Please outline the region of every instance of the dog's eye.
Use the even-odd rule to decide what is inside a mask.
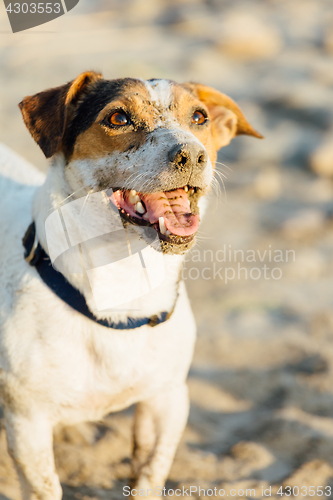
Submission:
[[[117,126],[122,126],[126,125],[130,123],[130,121],[129,119],[125,113],[121,111],[117,111],[112,114],[109,119],[111,124]]]
[[[205,123],[206,119],[205,115],[200,111],[199,112],[198,110],[193,113],[191,121],[193,124],[200,125],[204,123]]]

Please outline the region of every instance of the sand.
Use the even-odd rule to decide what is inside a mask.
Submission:
[[[264,141],[242,136],[220,152],[218,170],[226,177],[211,197],[210,210],[201,227],[198,245],[189,255],[184,275],[198,325],[198,340],[189,379],[191,410],[188,424],[171,470],[167,488],[222,489],[232,498],[264,498],[262,488],[276,500],[280,486],[303,487],[298,498],[320,498],[312,493],[319,486],[333,487],[333,230],[333,162],[328,145],[332,127],[333,46],[332,42],[333,12],[331,0],[204,1],[196,0],[115,0],[107,2],[82,0],[70,14],[25,33],[11,34],[4,8],[0,5],[0,140],[43,169],[48,165],[24,128],[17,105],[23,96],[69,81],[85,69],[97,69],[110,78],[128,76],[169,78],[181,81],[200,81],[227,93],[239,103],[251,124],[265,136]],[[106,417],[103,422],[83,424],[74,428],[56,429],[54,445],[57,466],[66,499],[120,499],[130,471],[132,409]],[[6,450],[4,429],[0,422],[0,500],[19,500],[18,482]],[[193,489],[191,498],[200,498]]]

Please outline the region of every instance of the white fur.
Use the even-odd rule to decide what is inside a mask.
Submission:
[[[151,99],[159,106],[165,109],[167,109],[171,102],[172,98],[172,83],[168,80],[162,79],[158,80],[145,81],[144,82],[149,92]]]
[[[172,84],[165,80],[146,82],[153,104],[163,113],[163,123],[148,134],[144,146],[125,153],[116,152],[100,159],[72,160],[67,166],[62,153],[55,154],[46,179],[32,166],[0,144],[0,356],[0,397],[3,404],[9,451],[16,467],[21,484],[24,500],[60,500],[61,488],[55,471],[52,448],[52,428],[59,423],[75,423],[87,420],[98,420],[111,411],[117,411],[137,403],[134,428],[136,447],[133,458],[133,474],[136,479],[136,488],[148,489],[163,485],[168,474],[176,447],[186,423],[188,408],[186,378],[192,356],[195,338],[195,325],[184,284],[178,282],[183,255],[162,254],[146,243],[143,248],[139,229],[134,225],[124,229],[119,216],[112,211],[105,189],[112,186],[99,187],[109,178],[113,186],[135,189],[139,192],[171,190],[189,184],[208,190],[213,174],[210,159],[203,170],[196,166],[189,171],[175,168],[168,159],[168,151],[177,144],[188,143],[199,151],[205,148],[192,133],[183,130],[168,108],[171,101]],[[145,326],[132,330],[107,329],[72,309],[54,294],[41,279],[35,268],[28,266],[23,257],[22,237],[33,219],[35,223],[38,240],[67,280],[83,294],[90,310],[98,317],[115,322],[124,321],[129,317],[149,317],[176,308],[169,320],[155,327]],[[112,239],[115,230],[120,231],[120,238]],[[142,269],[138,251],[146,265]]]
[[[129,316],[135,317],[150,316],[159,312],[171,309],[176,299],[177,289],[175,285],[183,259],[181,255],[164,255],[165,278],[162,285],[143,296],[121,305],[120,311],[112,310],[112,320],[117,321],[125,320]],[[58,155],[49,171],[45,184],[36,194],[33,205],[33,217],[36,223],[39,240],[44,248],[49,251],[45,231],[45,222],[51,214],[65,206],[73,207],[72,201],[74,197],[68,198],[68,187],[65,176],[65,169],[62,156]],[[80,256],[74,250],[63,262],[61,271],[72,285],[80,290],[85,296],[89,307],[98,318],[110,318],[110,311],[99,311],[91,292],[91,287],[85,274],[80,272]],[[84,225],[85,232],[89,234],[91,228],[101,234],[108,233],[110,229],[110,210],[105,202],[104,210],[100,203],[94,208],[95,201],[92,195],[85,204],[92,204],[92,210],[85,210]],[[117,286],[112,270],[105,266],[100,276],[101,281],[95,285],[100,295],[108,296],[108,288]],[[85,184],[93,185],[94,180],[90,175],[93,169],[89,161],[85,162],[81,161],[79,166],[74,165],[73,169],[78,168]],[[100,266],[101,255],[95,255],[90,252],[89,259],[89,268],[92,269]],[[107,239],[103,239],[100,251],[116,254],[118,249],[107,244]],[[134,276],[129,267],[123,277],[125,282],[130,282]],[[108,168],[112,169],[112,157],[110,161],[105,158],[103,168],[107,172]],[[59,240],[61,235],[56,232],[58,227],[54,227],[54,241]],[[103,166],[102,160],[93,161],[95,168]]]
[[[54,466],[52,447],[52,427],[58,423],[71,423],[102,418],[106,414],[138,403],[135,420],[136,448],[132,468],[137,478],[137,487],[151,487],[163,485],[168,473],[175,450],[187,419],[188,399],[185,382],[192,355],[195,337],[195,326],[184,285],[180,285],[178,302],[170,320],[153,328],[145,326],[134,330],[113,330],[100,326],[74,311],[57,297],[41,280],[36,270],[28,265],[23,258],[22,238],[31,220],[35,218],[39,240],[46,248],[45,221],[52,211],[57,210],[71,193],[64,171],[62,155],[56,156],[45,183],[39,187],[44,178],[33,167],[6,148],[0,147],[0,302],[0,393],[4,411],[9,451],[14,461],[21,484],[24,499],[35,500],[40,499],[58,500],[61,496],[61,490]],[[102,312],[101,316],[119,319],[133,313],[132,309],[137,307],[144,316],[169,309],[175,298],[175,275],[169,275],[163,288],[124,306],[119,313]],[[65,268],[64,275],[85,294],[88,304],[92,304],[91,293],[84,274],[72,273]],[[183,257],[169,255],[167,259],[178,271]],[[116,286],[111,275],[105,275],[104,286]],[[103,224],[103,213],[95,220],[87,220],[88,224]],[[131,280],[130,274],[124,276],[124,280]]]
[[[185,125],[186,131],[171,109],[173,83],[167,80],[144,82],[149,92],[153,114],[158,120],[145,136],[144,143],[120,152],[106,151],[104,158],[71,159],[67,165],[63,153],[55,154],[46,178],[27,162],[0,143],[0,399],[3,407],[9,452],[14,462],[21,485],[24,500],[61,500],[61,489],[53,460],[52,429],[58,423],[72,424],[88,420],[98,420],[108,413],[120,410],[136,403],[134,426],[135,447],[132,466],[136,489],[153,489],[157,486],[163,487],[188,416],[188,397],[186,381],[195,343],[195,324],[183,281],[178,287],[178,279],[184,256],[163,254],[163,267],[160,254],[151,246],[142,246],[141,229],[131,224],[123,230],[120,219],[111,212],[107,189],[113,187],[131,189],[144,193],[174,190],[189,184],[207,192],[213,177],[212,162],[191,162],[192,168],[182,168],[182,163],[173,161],[180,144],[187,144],[193,156],[203,154],[204,147]],[[54,294],[42,280],[37,271],[24,260],[23,236],[31,220],[35,221],[38,240],[67,280],[84,295],[88,307],[97,317],[116,322],[124,321],[129,317],[148,317],[174,309],[171,319],[155,327],[144,326],[130,331],[106,328],[75,311]],[[236,132],[227,126],[225,145]],[[122,231],[118,240],[111,237],[115,230]],[[205,200],[201,197],[200,208],[205,208]],[[145,265],[142,269],[139,251]]]

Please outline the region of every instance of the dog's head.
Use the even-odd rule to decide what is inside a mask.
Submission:
[[[236,104],[227,96],[209,87],[194,83],[178,84],[169,80],[142,80],[129,78],[106,81],[101,75],[94,72],[85,72],[72,82],[25,98],[20,104],[25,124],[47,158],[62,152],[65,159],[65,177],[72,191],[84,188],[88,191],[105,190],[127,223],[152,226],[158,231],[164,250],[173,253],[181,253],[191,246],[199,224],[198,199],[208,191],[212,181],[218,150],[229,143],[236,135],[244,134],[261,137],[249,124]]]

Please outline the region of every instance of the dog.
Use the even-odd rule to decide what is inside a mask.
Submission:
[[[225,95],[205,85],[160,79],[144,80],[130,78],[107,80],[94,71],[87,71],[69,83],[25,98],[19,105],[26,127],[51,164],[46,177],[3,145],[0,150],[0,235],[0,391],[9,453],[14,463],[25,500],[60,500],[62,492],[53,459],[52,434],[55,425],[98,420],[108,414],[136,404],[134,420],[133,495],[148,496],[148,491],[164,485],[179,441],[187,421],[189,404],[186,380],[194,348],[196,329],[185,287],[179,276],[184,256],[193,245],[213,178],[218,150],[240,134],[262,137],[247,121],[235,102]]]

